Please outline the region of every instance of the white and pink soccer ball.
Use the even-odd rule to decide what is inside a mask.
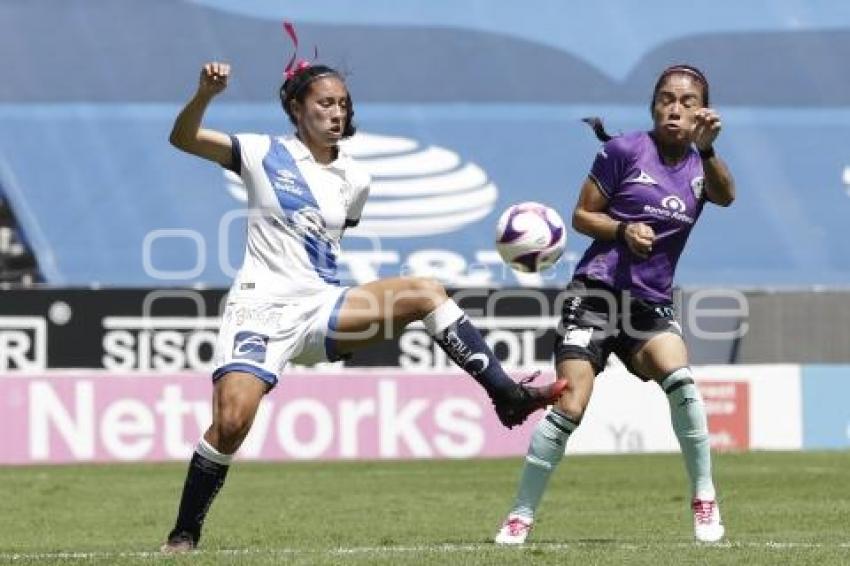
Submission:
[[[566,243],[566,231],[563,221],[557,212],[542,204],[535,202],[525,202],[509,206],[501,216],[497,224],[496,239],[497,250],[504,261],[514,269],[521,272],[537,272],[545,269],[556,263],[564,251]]]

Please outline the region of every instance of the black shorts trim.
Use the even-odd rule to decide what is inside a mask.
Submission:
[[[600,367],[594,355],[586,349],[576,346],[567,345],[558,348],[556,344],[555,353],[555,363],[557,364],[565,360],[582,360],[590,362],[591,365],[597,375],[603,371],[604,365]],[[557,336],[556,340],[560,341],[561,337]]]

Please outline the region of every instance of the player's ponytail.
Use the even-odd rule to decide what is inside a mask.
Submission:
[[[597,138],[604,143],[610,141],[615,136],[612,136],[605,131],[603,120],[599,117],[594,116],[583,118],[582,121],[590,126]]]

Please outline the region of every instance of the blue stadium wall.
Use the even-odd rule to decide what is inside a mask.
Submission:
[[[567,219],[598,144],[579,119],[600,114],[615,132],[649,127],[648,100],[657,72],[670,63],[688,62],[703,68],[711,81],[713,103],[724,115],[724,131],[716,147],[738,178],[739,198],[732,208],[707,210],[679,267],[680,285],[787,286],[843,286],[850,280],[850,240],[843,236],[850,205],[844,185],[850,135],[850,4],[839,1],[718,1],[691,17],[679,2],[450,1],[446,0],[297,3],[267,0],[223,1],[0,1],[0,61],[6,77],[0,84],[0,188],[11,201],[49,284],[73,286],[227,285],[242,252],[239,187],[218,168],[173,150],[166,141],[175,115],[194,89],[200,64],[213,58],[231,62],[234,70],[231,86],[209,111],[208,125],[232,132],[284,132],[290,130],[276,98],[282,68],[292,51],[280,25],[284,18],[296,23],[305,57],[317,46],[320,60],[346,71],[362,136],[351,149],[368,163],[377,181],[360,233],[353,231],[344,247],[363,252],[342,274],[350,281],[408,270],[436,273],[452,285],[556,285],[563,281],[588,240],[571,232],[565,262],[546,280],[520,280],[493,260],[493,228],[500,211],[513,201],[536,200],[557,208]]]

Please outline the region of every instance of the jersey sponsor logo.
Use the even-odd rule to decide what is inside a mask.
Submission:
[[[282,211],[287,212],[293,212],[308,207],[318,208],[318,204],[309,186],[300,171],[294,158],[284,143],[283,138],[273,138],[261,164],[268,181],[271,185]]]
[[[664,208],[673,212],[684,212],[687,207],[683,200],[677,196],[673,195],[668,195],[661,200],[661,204]]]
[[[650,185],[659,185],[651,176],[641,169],[639,175],[633,179],[628,182]]]
[[[303,196],[304,191],[297,183],[297,176],[287,169],[281,169],[276,172],[273,183],[275,188],[297,196]]]
[[[669,218],[687,224],[693,224],[695,221],[693,217],[686,214],[687,206],[683,200],[679,197],[674,195],[669,195],[662,198],[660,202],[660,206],[644,205],[643,212],[657,218]]]
[[[232,356],[235,359],[247,359],[261,363],[265,361],[266,354],[269,337],[265,335],[249,331],[240,331],[235,335]]]

